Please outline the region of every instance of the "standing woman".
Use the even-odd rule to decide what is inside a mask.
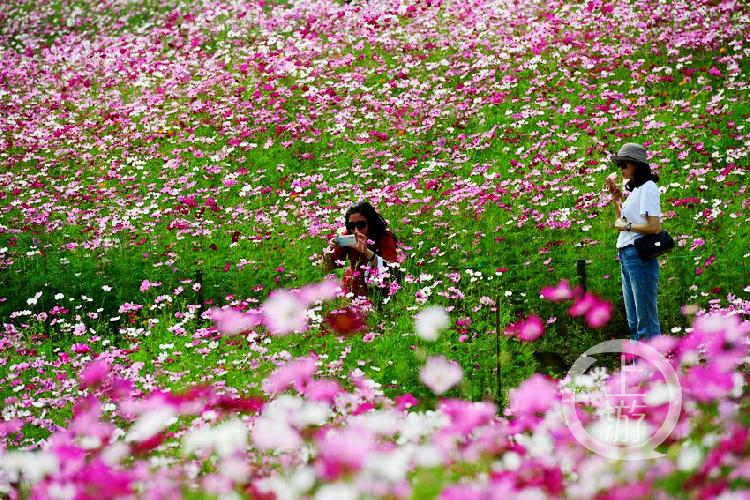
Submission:
[[[323,272],[327,273],[336,267],[341,267],[340,263],[348,259],[349,265],[342,281],[342,287],[347,292],[352,292],[356,296],[368,296],[365,271],[369,268],[378,268],[378,261],[397,262],[396,236],[387,229],[387,224],[384,219],[374,208],[371,204],[365,201],[361,201],[352,205],[345,213],[345,229],[344,234],[354,234],[357,240],[355,246],[347,247],[339,246],[335,237],[331,239],[328,248],[324,250],[322,260]]]
[[[636,240],[646,234],[658,234],[661,229],[660,191],[656,183],[660,177],[652,172],[647,160],[646,150],[641,144],[627,143],[611,159],[620,168],[626,189],[631,192],[622,203],[623,193],[611,177],[607,179],[606,187],[613,196],[616,218],[614,226],[619,233],[616,245],[621,267],[622,287],[627,318],[631,340],[644,340],[661,334],[657,303],[659,276],[659,263],[657,259],[644,260],[639,257],[634,244]]]

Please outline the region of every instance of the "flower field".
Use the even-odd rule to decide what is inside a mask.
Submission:
[[[335,1],[7,0],[0,3],[0,362],[0,497],[19,498],[620,498],[743,498],[750,494],[750,405],[747,349],[750,333],[749,88],[750,6],[739,0],[614,1],[408,0]],[[621,446],[616,460],[594,452],[573,435],[565,418],[572,411],[592,436],[608,433],[601,425],[613,405],[606,390],[625,386],[645,403],[641,440],[659,427],[672,403],[663,374],[640,362],[641,372],[627,371],[613,355],[584,377],[565,376],[574,361],[596,343],[628,337],[615,250],[614,209],[601,187],[615,168],[608,158],[624,142],[641,142],[660,180],[663,223],[678,245],[661,259],[659,304],[663,334],[650,344],[667,359],[681,387],[681,407],[675,427],[656,448],[659,457],[638,460]],[[323,274],[319,259],[351,203],[365,198],[377,207],[399,239],[401,279],[372,282],[373,302],[343,296],[336,276]],[[570,394],[582,396],[585,403],[570,410]]]

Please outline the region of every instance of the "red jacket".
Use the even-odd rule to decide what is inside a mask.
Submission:
[[[359,267],[367,264],[367,257],[350,247],[335,247],[332,257],[334,261],[345,261],[348,256],[349,264],[342,281],[342,287],[347,292],[352,292],[357,296],[367,296],[367,288],[362,269]],[[376,245],[367,246],[385,261],[392,262],[396,262],[397,258],[396,243],[392,233],[387,231]],[[348,230],[345,234],[351,234]]]

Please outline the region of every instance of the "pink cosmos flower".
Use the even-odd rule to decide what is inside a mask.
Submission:
[[[311,358],[299,358],[291,361],[274,371],[264,382],[264,390],[268,393],[273,394],[281,392],[291,385],[299,392],[303,391],[308,381],[310,381],[317,368],[315,359]]]
[[[597,304],[597,299],[592,293],[586,292],[583,297],[577,298],[568,310],[568,314],[573,317],[584,315],[590,308]]]
[[[454,361],[441,356],[429,357],[420,372],[420,380],[435,394],[440,395],[444,393],[461,381],[463,377],[463,372],[460,366]]]
[[[545,461],[539,458],[527,458],[521,465],[517,473],[517,487],[524,489],[529,488],[535,488],[540,490],[545,493],[548,497],[557,498],[561,497],[565,487],[563,480],[563,475],[559,467],[554,466],[548,467]]]
[[[496,409],[494,404],[485,402],[473,402],[454,399],[442,400],[438,406],[438,410],[449,417],[451,422],[447,429],[461,435],[469,433],[478,426],[487,424],[496,416]]]
[[[705,240],[701,238],[698,238],[694,239],[690,247],[690,251],[694,251],[697,248],[704,245],[705,244]]]
[[[592,328],[601,328],[609,322],[612,314],[612,306],[608,301],[602,300],[596,300],[586,312],[584,317],[587,324]]]
[[[101,458],[95,458],[80,471],[81,476],[86,478],[85,484],[87,490],[92,491],[102,498],[112,498],[130,496],[133,494],[133,489],[132,484],[135,480],[134,474],[129,471],[118,470],[109,465]]]
[[[364,460],[375,448],[374,436],[365,429],[352,426],[346,428],[329,431],[316,439],[316,443],[319,455],[316,467],[319,476],[329,480],[335,479],[348,472],[356,471],[360,469]]]
[[[134,311],[138,311],[144,307],[140,304],[126,303],[120,306],[118,310],[118,313],[124,313]]]
[[[321,282],[307,285],[299,289],[298,294],[299,300],[307,306],[322,300],[328,300],[336,298],[341,291],[340,283],[334,279],[329,279]]]
[[[724,372],[731,372],[737,365],[742,364],[748,350],[748,346],[746,340],[750,323],[746,322],[742,323],[737,316],[707,315],[696,318],[692,328],[705,334],[707,339],[707,350],[706,357],[711,366],[715,367]]]
[[[525,342],[531,342],[537,340],[544,332],[544,323],[537,315],[532,315],[527,318],[515,324],[513,330],[518,339]]]
[[[80,336],[85,334],[87,330],[86,326],[82,323],[77,323],[74,328],[73,334],[77,336]]]
[[[541,296],[546,299],[555,302],[559,302],[573,298],[573,291],[571,288],[568,280],[563,279],[555,287],[548,286],[543,288],[540,292]]]
[[[444,487],[440,494],[439,499],[442,500],[480,500],[486,498],[492,498],[491,494],[483,488],[477,485],[449,484]]]
[[[161,286],[163,284],[160,282],[151,282],[148,280],[143,280],[140,287],[140,292],[144,292],[152,288]]]
[[[217,330],[225,335],[235,335],[252,329],[259,325],[260,318],[258,313],[246,313],[233,308],[221,309],[223,308],[214,307],[209,310],[209,315],[211,319],[215,324]]]
[[[620,413],[621,417],[636,418],[633,416],[644,413],[649,417],[650,411],[637,405],[643,405],[645,390],[642,386],[647,376],[650,366],[642,370],[626,371],[620,371],[613,374],[605,381],[605,390],[607,405],[613,407],[622,406]]]
[[[517,388],[510,391],[510,411],[517,416],[534,416],[539,415],[547,411],[556,402],[556,390],[554,384],[541,374],[535,374],[526,380]]]
[[[395,401],[397,409],[401,411],[405,411],[407,409],[417,405],[419,401],[410,393],[407,393],[396,397],[394,401]]]
[[[79,384],[81,388],[85,388],[97,385],[104,381],[110,372],[110,365],[107,361],[101,360],[97,360],[88,364],[81,372],[79,376]]]
[[[674,351],[677,344],[678,343],[676,338],[672,336],[668,335],[660,335],[651,338],[647,340],[648,345],[654,348],[662,354],[665,355],[672,353]]]
[[[303,331],[307,329],[306,308],[306,304],[295,294],[287,290],[280,289],[272,292],[262,306],[263,318],[265,324],[272,335],[282,336],[297,331]]]
[[[330,403],[333,403],[336,395],[343,391],[338,382],[334,380],[309,380],[304,388],[304,394],[310,401],[322,401]]]
[[[76,343],[72,345],[72,351],[78,354],[88,353],[91,349],[90,348],[87,344],[80,343]]]
[[[701,402],[708,402],[719,399],[728,395],[734,386],[733,374],[719,370],[718,367],[712,366],[705,367],[698,365],[690,368],[685,376],[681,381],[682,389],[695,399]]]

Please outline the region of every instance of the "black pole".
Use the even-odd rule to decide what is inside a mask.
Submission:
[[[498,294],[496,298],[495,324],[496,326],[496,375],[497,381],[496,404],[498,413],[502,413],[504,409],[503,401],[502,388],[502,354],[500,340],[500,295]]]
[[[586,259],[577,259],[577,273],[579,284],[585,293],[587,289],[586,280]]]

